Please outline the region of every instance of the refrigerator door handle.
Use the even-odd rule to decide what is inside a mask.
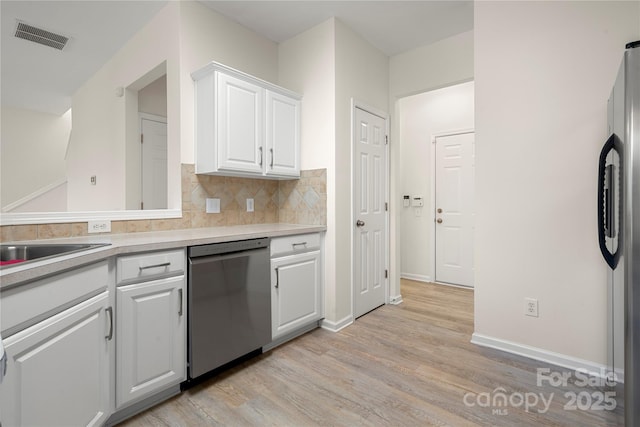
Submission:
[[[618,263],[620,257],[622,244],[622,233],[618,233],[617,246],[613,253],[606,247],[606,237],[613,237],[613,229],[615,222],[619,227],[621,226],[620,217],[617,222],[613,217],[615,210],[613,205],[615,197],[614,185],[615,181],[615,168],[606,166],[606,160],[609,153],[613,150],[618,153],[620,164],[618,174],[621,174],[622,165],[622,148],[619,138],[613,133],[605,143],[600,153],[599,159],[598,176],[598,208],[597,212],[598,228],[598,235],[600,251],[610,268],[615,269]],[[622,189],[617,192],[622,197]]]

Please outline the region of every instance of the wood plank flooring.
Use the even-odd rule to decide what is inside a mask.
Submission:
[[[623,411],[619,399],[615,410],[589,410],[609,389],[576,385],[574,373],[554,366],[470,344],[473,327],[473,290],[402,280],[403,305],[384,306],[360,318],[352,325],[335,334],[318,329],[219,375],[125,422],[121,426],[406,426],[614,426],[623,425]],[[552,374],[565,372],[572,377],[566,386],[537,386],[537,368],[549,368]],[[574,395],[578,398],[573,406],[570,398]],[[547,411],[542,399],[549,403]],[[529,411],[524,410],[528,399]],[[500,400],[502,392],[506,400]]]

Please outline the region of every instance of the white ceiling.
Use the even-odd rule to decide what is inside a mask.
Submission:
[[[166,4],[166,0],[140,1],[85,0],[81,1],[15,1],[1,0],[0,4],[1,74],[1,91],[2,105],[61,114],[70,107],[71,95],[112,56],[128,40]],[[473,25],[473,1],[249,1],[229,1],[199,0],[209,7],[275,42],[281,42],[335,16],[381,51],[390,56],[472,29]],[[13,37],[17,20],[70,37],[67,47],[60,51]]]
[[[1,97],[2,105],[57,114],[63,114],[71,105],[71,95],[106,63],[117,51],[128,40],[165,5],[167,1],[24,1],[14,1],[0,0]],[[14,37],[17,20],[70,38],[67,46],[61,51]]]
[[[473,29],[473,1],[456,1],[452,0],[440,1],[379,1],[234,1],[200,0],[204,4],[235,21],[275,42],[282,42],[334,16],[338,18],[385,54],[390,56]]]

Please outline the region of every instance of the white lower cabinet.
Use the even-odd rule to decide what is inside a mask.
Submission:
[[[321,250],[312,251],[275,258],[271,259],[272,307],[272,336],[274,340],[323,318],[323,298],[321,263]]]
[[[0,421],[3,426],[32,426],[59,425],[69,426],[102,425],[109,415],[110,408],[109,383],[109,356],[110,340],[113,336],[113,319],[109,305],[108,290],[99,294],[10,336],[3,340],[8,357],[7,374],[0,386]]]
[[[116,291],[117,310],[116,371],[116,409],[133,402],[139,400],[173,384],[178,384],[186,378],[186,314],[185,275],[178,276],[118,287]]]

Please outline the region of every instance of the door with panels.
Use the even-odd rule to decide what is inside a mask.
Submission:
[[[436,244],[435,257],[435,280],[440,282],[472,287],[474,277],[473,244],[475,221],[474,194],[474,173],[475,165],[474,132],[456,134],[440,136],[435,139],[436,167],[436,188],[435,201],[436,205],[435,222],[435,240]]]
[[[355,218],[354,231],[354,316],[358,317],[386,303],[387,259],[387,205],[386,201],[387,173],[386,119],[359,108],[355,108],[355,117],[353,141],[354,146],[353,169],[353,210]]]

